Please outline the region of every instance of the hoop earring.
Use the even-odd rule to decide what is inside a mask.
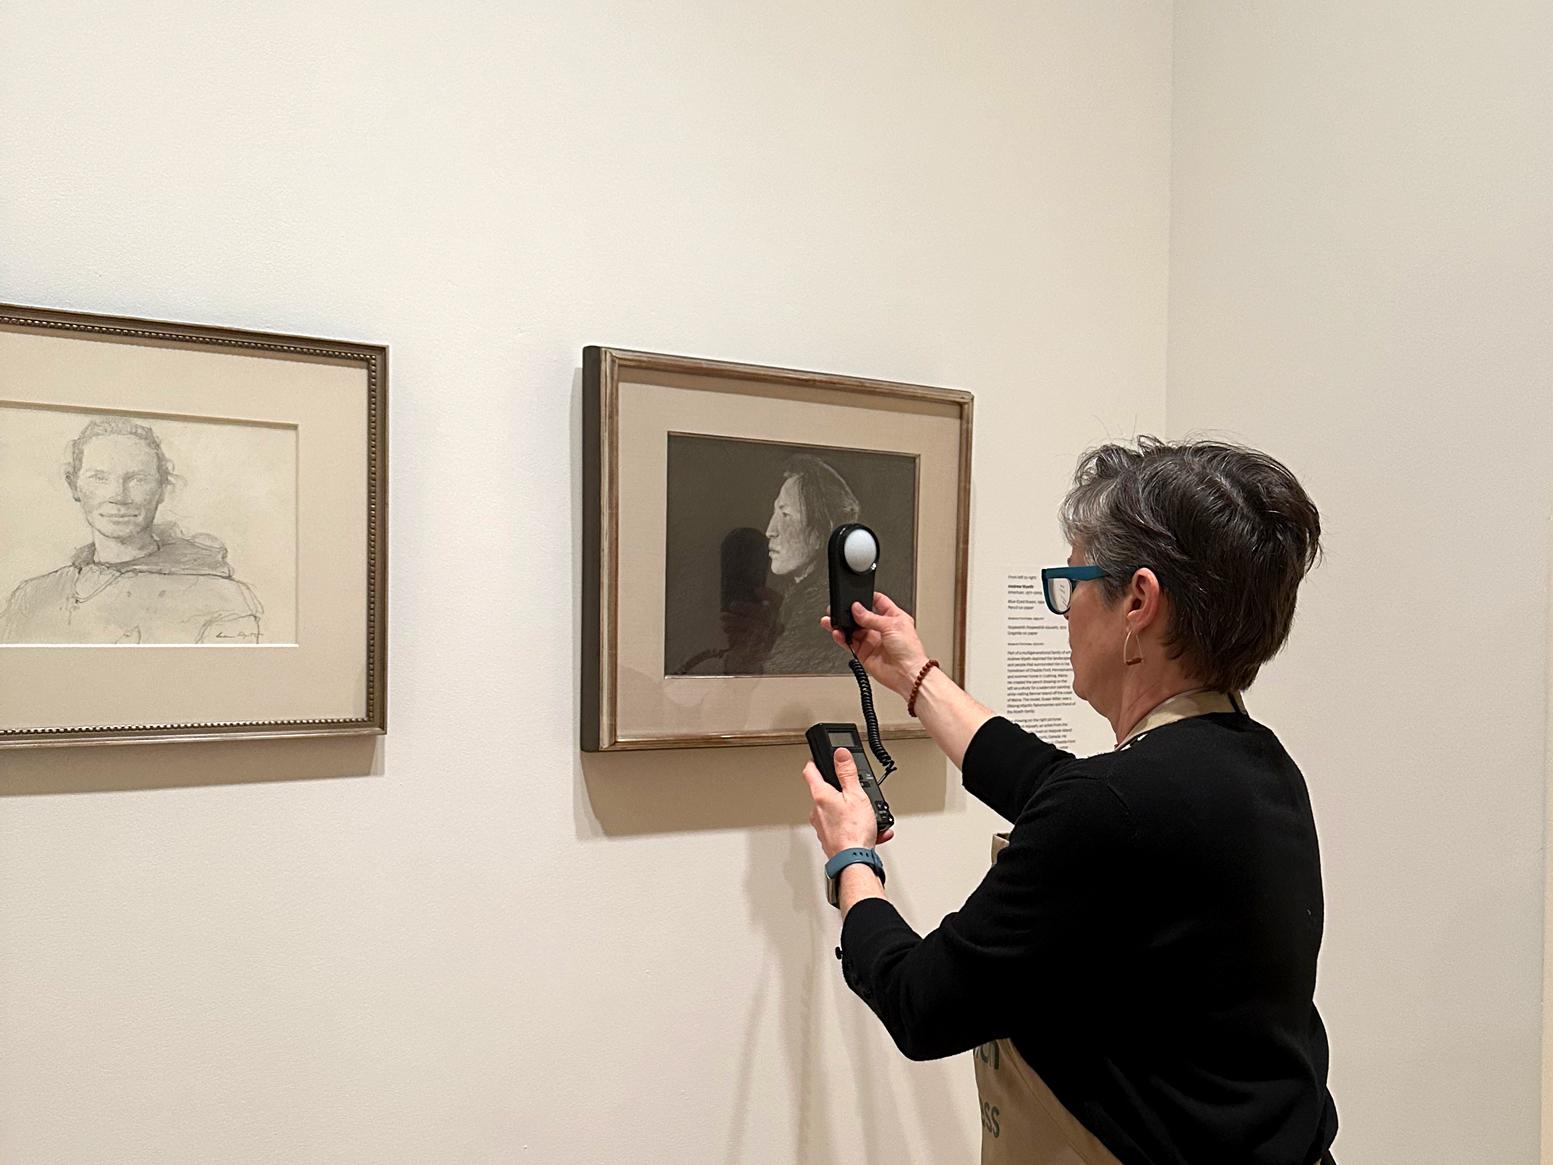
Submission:
[[[1144,658],[1141,649],[1141,643],[1136,640],[1136,634],[1130,627],[1124,637],[1123,652],[1123,661],[1125,666],[1130,666],[1142,663]],[[1128,650],[1128,641],[1133,641],[1137,651],[1136,656],[1131,655]]]

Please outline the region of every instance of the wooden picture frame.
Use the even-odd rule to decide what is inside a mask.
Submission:
[[[0,549],[0,748],[384,733],[387,726],[387,348],[378,345],[0,304],[0,484],[7,499]]]
[[[581,748],[592,751],[800,743],[811,723],[859,721],[858,690],[844,651],[819,627],[827,572],[816,542],[838,521],[861,521],[877,530],[881,545],[878,587],[915,614],[925,643],[955,680],[964,682],[973,397],[966,391],[590,345],[583,353],[583,548]],[[887,739],[926,736],[898,697],[876,685],[880,721]]]

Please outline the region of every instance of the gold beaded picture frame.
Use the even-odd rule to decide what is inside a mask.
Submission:
[[[386,732],[387,348],[376,345],[0,304],[0,748]]]

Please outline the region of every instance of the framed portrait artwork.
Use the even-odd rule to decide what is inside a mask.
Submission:
[[[384,732],[386,728],[386,568],[387,350],[382,346],[0,305],[0,651],[0,747]]]
[[[972,397],[964,391],[600,347],[584,349],[584,534],[581,746],[585,751],[796,743],[813,722],[859,722],[859,692],[845,652],[818,623],[829,603],[825,547],[831,530],[845,522],[864,522],[881,542],[876,586],[915,616],[924,641],[956,680],[964,675]],[[887,738],[925,736],[897,696],[875,687],[881,726]]]

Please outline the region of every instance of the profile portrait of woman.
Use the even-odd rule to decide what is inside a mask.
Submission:
[[[855,494],[842,475],[820,457],[799,453],[788,460],[781,469],[781,481],[765,532],[772,575],[778,580],[773,639],[762,669],[769,674],[799,674],[846,671],[846,658],[822,631],[817,632],[816,622],[827,610],[829,599],[825,552],[829,536],[838,525],[859,520],[860,506]]]

